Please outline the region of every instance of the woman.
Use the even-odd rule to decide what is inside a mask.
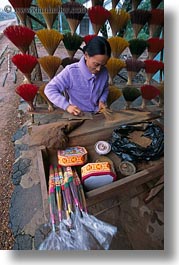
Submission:
[[[96,36],[83,48],[84,52],[84,56],[80,60],[80,61],[67,66],[56,76],[47,84],[44,91],[49,100],[56,106],[65,110],[71,114],[75,115],[79,115],[83,112],[97,112],[104,108],[107,99],[108,93],[108,73],[105,65],[110,57],[111,55],[111,48],[108,42],[104,37]],[[65,95],[69,97],[63,96]]]

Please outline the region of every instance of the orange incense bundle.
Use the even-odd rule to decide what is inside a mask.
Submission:
[[[164,46],[164,39],[160,38],[151,38],[147,40],[148,46],[148,51],[149,59],[153,59],[159,52],[163,50]]]
[[[104,24],[106,21],[110,16],[110,12],[106,9],[104,7],[97,5],[99,6],[94,6],[90,8],[88,8],[88,15],[90,20],[92,24],[93,29],[95,34],[99,34],[98,33],[100,29]]]
[[[126,66],[128,78],[127,85],[131,85],[132,83],[132,79],[136,74],[137,73],[143,68],[145,68],[145,63],[143,61],[135,59],[136,58],[130,58],[132,59],[128,59],[124,62],[126,62]]]
[[[113,83],[113,78],[119,73],[122,68],[126,67],[126,63],[123,61],[117,58],[111,57],[108,61],[106,65],[107,71],[108,69],[109,79],[109,84],[112,85]]]
[[[162,9],[153,9],[149,12],[151,12],[151,16],[148,23],[149,23],[149,33],[150,37],[153,37],[156,31],[159,26],[163,26],[164,24],[164,10]]]
[[[114,57],[118,58],[123,51],[129,46],[129,44],[127,40],[121,37],[115,36],[116,37],[112,37],[108,39],[108,41],[110,45],[113,57]]]
[[[38,87],[32,84],[25,84],[18,86],[15,90],[16,93],[28,103],[30,108],[29,107],[29,111],[33,111],[34,109],[33,101],[38,91]]]
[[[146,79],[146,83],[149,84],[152,78],[152,77],[157,71],[165,69],[164,68],[164,63],[160,61],[154,60],[146,60],[144,61],[145,65]]]
[[[130,18],[130,17],[129,13],[122,9],[118,10],[116,9],[112,9],[108,12],[110,12],[110,17],[108,19],[109,23],[111,27],[113,36],[116,36],[117,32],[121,30],[127,23]]]
[[[21,25],[11,25],[5,29],[3,33],[22,53],[26,53],[27,52],[29,47],[31,43],[34,38],[35,34],[35,32],[29,28]]]
[[[130,15],[132,25],[134,33],[135,38],[137,38],[138,33],[139,33],[142,28],[149,20],[151,16],[151,12],[147,10],[139,9],[135,9],[137,10],[134,10],[129,13]]]
[[[95,34],[91,34],[84,36],[83,39],[85,43],[85,44],[89,44],[87,43],[92,39],[98,35]]]
[[[62,61],[59,57],[50,55],[49,56],[45,56],[38,59],[38,61],[43,69],[51,80],[55,75]]]
[[[13,7],[14,8],[17,15],[23,24],[25,24],[25,20],[26,20],[27,13],[29,13],[29,9],[31,5],[32,1],[33,0],[9,0],[10,3]]]
[[[69,2],[62,4],[62,11],[64,14],[67,20],[72,34],[74,34],[77,28],[84,16],[87,12],[87,8],[82,5],[82,4],[72,1],[70,2]]]
[[[31,82],[31,73],[38,62],[36,57],[31,55],[25,54],[17,54],[12,57],[12,61],[17,67],[25,76],[28,81]]]

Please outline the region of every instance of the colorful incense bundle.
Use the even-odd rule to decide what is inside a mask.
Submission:
[[[106,65],[107,71],[108,69],[109,79],[109,84],[112,85],[113,83],[113,79],[118,73],[122,68],[126,67],[126,63],[123,61],[117,58],[111,57],[108,61]]]
[[[157,8],[162,1],[163,0],[150,0],[151,4],[151,9],[153,9]]]
[[[110,17],[108,19],[112,32],[113,36],[116,36],[117,32],[119,32],[127,23],[130,18],[130,17],[129,13],[122,9],[112,9],[108,12],[110,12]]]
[[[126,109],[129,109],[132,102],[138,98],[140,95],[141,97],[141,93],[140,89],[136,88],[138,87],[128,86],[126,86],[122,88],[122,93],[126,102]]]
[[[150,37],[154,37],[155,33],[159,26],[163,26],[164,24],[164,10],[162,9],[153,9],[150,11],[151,15],[151,16],[148,22],[149,24],[149,33]]]
[[[58,14],[60,10],[61,2],[61,0],[37,0],[37,2],[38,6],[42,9],[42,13],[46,23],[48,29],[52,29],[54,23],[56,18],[57,18]]]
[[[129,49],[133,57],[134,58],[136,59],[144,52],[148,45],[146,40],[140,39],[131,39],[133,40],[129,40]]]
[[[106,20],[110,17],[110,12],[106,9],[104,7],[97,5],[99,6],[94,6],[90,8],[88,8],[88,15],[90,20],[92,24],[93,29],[95,34],[98,34],[101,27],[105,24]]]
[[[149,84],[150,84],[151,80],[153,75],[160,70],[164,70],[164,63],[160,61],[154,60],[146,60],[144,61],[145,65],[146,79],[146,83]]]
[[[70,33],[66,33],[65,35],[64,33],[63,42],[65,47],[67,51],[70,58],[73,58],[76,52],[80,47],[83,41],[83,39],[79,34],[78,36],[75,32],[73,35]]]
[[[97,36],[96,34],[91,34],[84,36],[83,39],[86,45],[87,45],[90,40]]]
[[[108,39],[108,41],[111,47],[113,57],[118,58],[124,50],[128,47],[129,47],[129,45],[128,41],[121,37],[115,36],[116,37],[112,37]]]
[[[44,84],[40,86],[38,90],[38,93],[45,102],[47,103],[49,112],[53,111],[54,109],[53,103],[48,99],[44,92],[44,91],[46,84]]]
[[[132,25],[134,33],[134,37],[137,38],[138,34],[142,28],[149,20],[151,16],[151,12],[146,10],[141,9],[137,9],[135,10],[134,10],[129,13],[130,15]]]
[[[53,55],[55,52],[59,44],[63,38],[63,34],[59,33],[57,30],[53,29],[42,29],[37,31],[36,34],[41,42],[48,53],[49,55]]]
[[[72,1],[70,2],[69,2],[62,4],[62,11],[64,14],[67,20],[72,34],[74,34],[77,28],[84,16],[87,12],[87,8],[82,5],[82,4]]]
[[[107,100],[107,105],[110,109],[111,104],[117,100],[122,94],[121,90],[116,86],[114,85],[110,85],[109,88],[109,92]]]
[[[29,83],[30,81],[31,83],[31,73],[35,67],[38,62],[36,57],[31,55],[25,54],[17,54],[12,57],[12,61],[17,67],[24,75]]]
[[[32,1],[33,0],[9,0],[10,3],[15,10],[16,13],[22,23],[23,24],[27,24],[25,23],[26,19],[27,13],[29,13],[28,11],[30,8]]]
[[[115,9],[117,5],[119,2],[119,0],[112,0],[112,9]]]
[[[63,67],[64,68],[68,65],[72,64],[73,63],[79,62],[79,59],[72,57],[74,58],[66,57],[64,59],[63,57],[61,64]]]
[[[143,61],[132,58],[130,59],[128,59],[124,62],[126,62],[126,66],[128,78],[127,85],[131,85],[132,83],[132,79],[136,74],[137,73],[143,68],[145,68],[145,63]]]
[[[132,10],[136,10],[141,2],[143,0],[132,0]]]
[[[38,87],[36,85],[30,84],[25,84],[18,86],[15,90],[16,93],[28,103],[29,107],[29,111],[33,111],[34,109],[34,107],[33,102],[36,95],[38,91]]]
[[[35,32],[29,28],[21,25],[13,25],[6,28],[3,33],[24,55],[28,50],[31,43],[34,38],[35,34]]]
[[[160,38],[151,38],[147,40],[148,44],[148,53],[149,59],[153,59],[159,52],[163,50],[164,46],[164,39]]]
[[[55,56],[48,55],[50,56],[45,56],[38,59],[38,61],[43,69],[46,73],[51,80],[55,75],[62,61],[59,57]]]
[[[149,100],[151,100],[155,98],[155,97],[160,95],[160,90],[154,86],[152,85],[146,85],[148,84],[141,86],[141,87],[142,103],[141,108],[145,108],[146,106],[146,102]]]

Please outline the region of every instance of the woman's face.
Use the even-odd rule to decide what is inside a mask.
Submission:
[[[90,57],[87,52],[86,54],[85,52],[85,56],[86,64],[88,68],[92,74],[97,74],[106,64],[109,58],[107,55],[95,55]]]

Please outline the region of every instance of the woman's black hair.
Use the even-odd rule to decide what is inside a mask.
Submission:
[[[97,37],[92,38],[84,48],[83,46],[83,51],[89,53],[87,54],[91,57],[97,55],[107,55],[110,59],[111,55],[111,48],[109,43],[105,38],[100,36],[95,36]]]

